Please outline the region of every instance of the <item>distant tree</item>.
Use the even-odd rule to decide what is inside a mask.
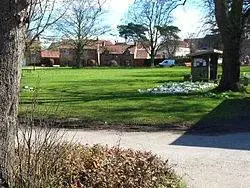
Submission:
[[[177,50],[179,46],[180,42],[180,37],[178,36],[178,32],[180,32],[179,28],[174,26],[169,26],[165,27],[160,27],[158,28],[163,38],[163,40],[162,40],[164,43],[160,49],[166,50],[167,59],[168,58],[172,58],[174,57]]]
[[[28,0],[28,6],[26,7],[25,14],[26,26],[25,24],[26,32],[25,55],[26,63],[30,64],[33,63],[35,69],[36,62],[40,62],[39,56],[41,49],[41,44],[40,40],[39,40],[42,34],[46,33],[57,21],[61,19],[62,16],[66,13],[68,5],[69,4],[71,0],[59,0],[61,1],[55,0]],[[37,57],[39,59],[35,60],[33,57]],[[46,40],[48,39],[47,37]]]
[[[76,53],[76,67],[80,67],[82,62],[83,50],[84,46],[92,39],[97,37],[103,34],[108,31],[108,27],[103,25],[101,22],[102,21],[102,17],[104,13],[103,6],[106,1],[104,0],[73,0],[67,12],[57,24],[57,27],[63,35],[65,37],[71,41]]]
[[[126,39],[130,39],[135,42],[139,42],[147,51],[150,56],[151,60],[151,66],[154,66],[154,62],[157,52],[163,45],[167,43],[169,38],[173,38],[177,39],[179,30],[177,27],[171,26],[172,21],[171,12],[180,5],[184,5],[186,1],[174,0],[154,0],[156,1],[148,0],[136,0],[132,6],[130,6],[127,15],[126,21],[128,24],[118,26],[119,34]]]
[[[250,8],[250,0],[206,0],[206,4],[210,9],[210,16],[215,15],[211,17],[210,21],[213,26],[214,31],[218,31],[221,37],[222,43],[224,48],[223,51],[223,68],[222,77],[218,89],[220,91],[229,91],[227,90],[238,91],[240,88],[239,80],[240,78],[240,52],[242,40],[246,35],[249,30]]]

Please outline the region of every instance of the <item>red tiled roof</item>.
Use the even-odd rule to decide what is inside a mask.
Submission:
[[[110,54],[123,54],[128,48],[129,50],[130,45],[125,45],[121,44],[123,45],[115,44],[117,45],[112,45],[103,47],[104,51],[105,49],[108,50]]]
[[[59,58],[60,56],[60,52],[58,51],[53,51],[43,50],[45,51],[41,51],[41,57],[44,58]]]
[[[127,50],[129,50],[131,54],[135,54],[135,59],[147,59],[149,58],[148,54],[146,50],[140,46],[139,47],[139,48],[134,46],[123,44],[117,44],[115,45],[109,46],[105,46],[104,49],[108,50],[110,54],[122,54]]]

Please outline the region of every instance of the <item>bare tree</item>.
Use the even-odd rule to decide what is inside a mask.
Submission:
[[[142,45],[147,51],[151,58],[151,66],[154,66],[154,60],[157,52],[166,42],[167,37],[163,34],[170,34],[174,33],[173,37],[178,35],[175,34],[179,31],[178,28],[171,26],[172,20],[171,15],[172,11],[180,5],[184,5],[186,1],[174,0],[154,0],[156,1],[148,0],[136,0],[133,5],[129,9],[127,16],[126,21],[131,23],[126,25],[122,25],[118,27],[120,35],[125,37],[125,38],[129,37],[141,43]]]
[[[83,50],[84,46],[94,37],[98,37],[98,36],[103,34],[108,31],[108,27],[103,25],[101,22],[102,17],[104,13],[103,6],[106,0],[73,0],[69,8],[69,10],[58,23],[57,27],[61,32],[65,38],[69,39],[69,40],[74,48],[76,53],[76,67],[80,67],[82,62]]]
[[[36,63],[40,61],[41,42],[39,40],[40,36],[51,28],[65,13],[70,2],[70,0],[28,0],[29,6],[26,7],[25,13],[26,31],[26,43],[25,54],[26,62],[28,62],[28,64],[33,64],[35,70],[35,67]]]

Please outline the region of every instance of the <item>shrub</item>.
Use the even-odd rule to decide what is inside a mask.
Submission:
[[[83,187],[128,187],[132,188],[134,187],[138,188],[155,187],[159,184],[163,184],[167,187],[176,187],[178,183],[178,179],[174,175],[172,169],[168,167],[167,162],[163,162],[157,157],[148,152],[144,152],[122,149],[115,147],[111,148],[103,147],[97,145],[92,147],[78,145],[73,147],[73,151],[68,156],[62,165],[65,168],[62,170],[67,172],[72,175],[63,177],[64,181],[72,184],[78,188],[80,184]]]
[[[61,143],[62,144],[40,143],[43,144],[35,148],[39,148],[41,149],[33,150],[30,155],[30,150],[23,145],[19,147],[18,152],[14,161],[14,167],[15,171],[13,179],[14,179],[15,187],[30,187],[34,188],[39,187],[72,187],[76,188],[103,187],[112,187],[116,188],[121,187],[137,188],[166,187],[179,187],[180,180],[174,175],[173,171],[168,165],[168,163],[163,161],[159,158],[149,152],[134,151],[129,149],[122,149],[118,147],[109,148],[96,145],[91,147],[87,145],[81,145]]]
[[[109,63],[109,66],[112,66],[117,67],[118,65],[117,61],[113,60],[112,59]]]
[[[99,64],[95,61],[97,60],[91,59],[90,58],[87,62],[87,66],[92,66],[90,67],[94,66],[97,66]]]

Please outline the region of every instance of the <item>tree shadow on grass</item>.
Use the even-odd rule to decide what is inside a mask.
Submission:
[[[172,143],[171,145],[188,146],[201,147],[205,147],[220,148],[229,149],[250,150],[250,99],[249,97],[241,99],[231,99],[223,101],[222,103],[205,116],[191,128],[187,132]]]
[[[239,99],[229,99],[225,100],[218,106],[209,113],[202,118],[188,131],[190,132],[203,132],[222,133],[226,132],[228,133],[243,132],[250,131],[250,99],[248,96],[247,98]]]

